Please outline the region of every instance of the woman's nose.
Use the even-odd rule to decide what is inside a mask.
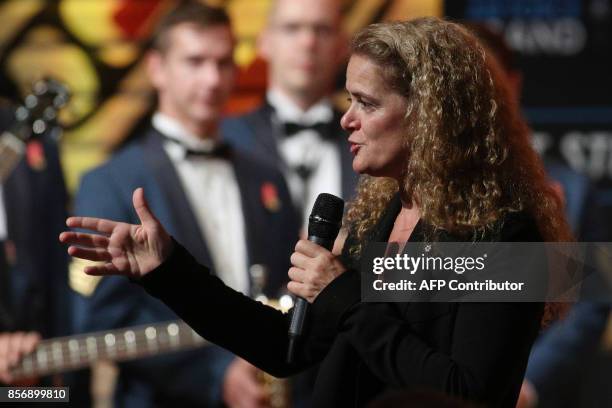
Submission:
[[[351,108],[349,108],[344,114],[341,119],[340,122],[341,126],[344,130],[352,132],[353,131],[358,129],[358,122],[356,117],[353,113]]]

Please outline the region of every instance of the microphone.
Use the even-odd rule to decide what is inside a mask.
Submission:
[[[326,249],[331,251],[335,240],[341,227],[342,217],[344,209],[344,201],[340,198],[328,193],[321,193],[317,197],[309,218],[308,231],[308,240]],[[308,302],[304,299],[298,296],[294,309],[288,332],[289,338],[287,361],[290,365],[293,361],[296,342],[302,334],[308,307]]]

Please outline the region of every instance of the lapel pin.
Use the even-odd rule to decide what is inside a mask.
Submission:
[[[40,141],[36,140],[28,142],[26,149],[26,155],[28,166],[37,171],[41,171],[45,169],[46,165],[45,153],[42,145]]]
[[[281,204],[276,186],[271,182],[264,182],[261,187],[261,200],[263,205],[268,211],[273,212],[277,212],[281,209]]]

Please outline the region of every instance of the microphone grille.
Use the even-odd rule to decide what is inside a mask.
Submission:
[[[326,238],[333,236],[333,240],[337,234],[341,224],[344,208],[344,201],[340,198],[328,193],[320,193],[317,198],[311,212],[309,222],[309,235],[314,235]]]
[[[343,215],[344,207],[344,201],[340,198],[334,195],[327,193],[320,193],[317,198],[311,212],[311,216],[317,216],[335,223],[340,223]]]

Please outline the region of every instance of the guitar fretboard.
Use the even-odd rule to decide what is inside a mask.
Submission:
[[[19,379],[35,377],[67,371],[88,366],[97,360],[103,359],[115,361],[124,361],[174,351],[184,350],[203,346],[208,343],[185,323],[181,321],[174,321],[165,323],[120,329],[106,332],[96,332],[75,336],[49,339],[41,341],[34,352],[24,357],[19,366],[12,370],[13,378]]]

